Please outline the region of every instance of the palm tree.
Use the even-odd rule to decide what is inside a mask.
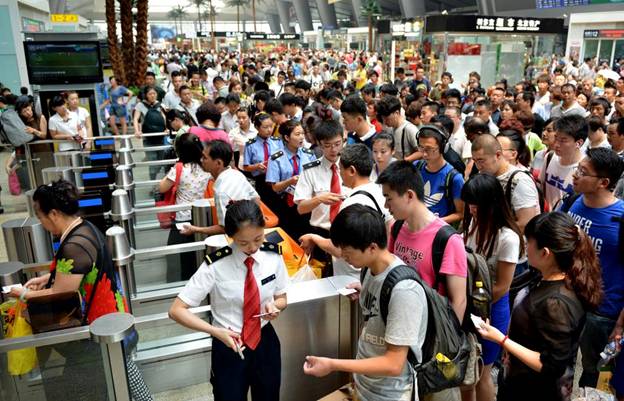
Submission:
[[[240,7],[243,7],[247,5],[249,0],[227,0],[225,4],[228,7],[236,7],[237,15],[237,31],[241,33],[240,24]]]
[[[137,0],[136,5],[137,9],[136,20],[135,65],[135,83],[139,86],[143,86],[148,65],[147,59],[148,53],[147,28],[148,28],[148,0]]]
[[[121,57],[118,45],[118,40],[116,22],[115,0],[105,0],[105,11],[107,26],[107,34],[109,53],[111,63],[115,77],[121,82],[125,82],[125,75],[124,64]]]
[[[373,47],[373,18],[381,14],[381,9],[377,0],[366,0],[365,4],[362,7],[362,15],[368,18],[368,50],[371,51]]]
[[[201,10],[201,8],[208,2],[205,0],[190,0],[191,5],[196,7],[197,9],[197,19],[198,25],[197,29],[200,33],[202,31]]]
[[[173,19],[175,28],[176,36],[180,35],[179,34],[178,25],[178,20],[182,18],[181,17],[182,13],[186,14],[183,7],[179,5],[171,9],[167,14],[168,18]]]
[[[130,66],[134,65],[135,56],[134,51],[133,20],[132,7],[133,9],[133,0],[118,0],[120,5],[120,13],[122,36],[122,48],[123,62],[125,66]],[[135,82],[134,69],[130,67],[126,71],[126,86]]]

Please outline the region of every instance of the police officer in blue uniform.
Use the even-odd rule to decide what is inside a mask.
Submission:
[[[294,199],[294,192],[300,174],[303,170],[303,166],[315,161],[317,156],[311,151],[304,147],[305,135],[301,122],[290,120],[280,125],[279,132],[284,144],[283,149],[272,154],[269,161],[266,177],[266,181],[280,197],[280,201],[274,211],[280,219],[280,225],[295,241],[302,235],[309,232],[309,214],[299,215]]]
[[[212,335],[211,370],[211,381],[215,401],[246,401],[250,387],[253,401],[279,401],[281,366],[280,343],[271,323],[287,305],[288,274],[278,244],[264,242],[264,217],[257,203],[249,200],[233,202],[227,209],[225,220],[225,233],[234,240],[232,244],[209,255],[179,294],[169,311],[170,317],[180,324],[194,330]],[[209,323],[191,312],[189,308],[199,306],[209,293],[213,323]]]
[[[266,182],[266,173],[269,161],[271,155],[278,151],[283,149],[283,143],[281,139],[272,135],[274,125],[269,114],[261,112],[254,119],[254,125],[258,132],[257,136],[249,141],[245,146],[244,155],[244,163],[243,170],[251,174],[254,181],[256,190],[260,196],[262,201],[273,211],[279,206],[279,198],[277,195]]]

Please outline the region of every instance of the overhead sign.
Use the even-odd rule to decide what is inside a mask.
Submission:
[[[226,32],[222,31],[214,31],[215,37],[222,38],[236,38],[240,35],[243,33],[231,31]],[[197,37],[211,37],[211,32],[209,31],[203,31],[201,32],[197,32]]]
[[[584,6],[589,5],[602,4],[623,3],[624,0],[536,0],[536,8],[540,9],[555,8],[559,8],[577,6]]]
[[[425,32],[429,33],[442,32],[481,32],[527,34],[535,33],[544,34],[557,34],[565,32],[563,19],[549,18],[504,17],[498,16],[462,15],[437,15],[435,16],[427,16],[425,22]]]
[[[246,33],[245,36],[247,40],[300,40],[300,34],[293,34],[281,33],[277,34],[257,33]]]
[[[75,14],[50,14],[50,21],[53,23],[78,23],[79,19],[79,16]]]
[[[624,29],[606,29],[602,30],[584,30],[584,38],[604,38],[617,39],[624,38]]]

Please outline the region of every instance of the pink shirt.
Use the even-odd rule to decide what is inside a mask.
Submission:
[[[409,266],[414,267],[424,281],[432,287],[435,281],[435,275],[432,263],[432,245],[436,234],[441,227],[447,224],[441,218],[437,218],[419,232],[409,232],[408,225],[405,221],[396,239],[390,237],[389,242],[389,249]],[[441,274],[467,277],[467,259],[463,241],[460,235],[453,235],[449,240],[445,249],[440,270]],[[442,295],[446,295],[444,280],[440,278],[440,282],[437,290]]]
[[[203,126],[194,126],[187,131],[197,136],[202,142],[206,142],[214,140],[221,140],[231,145],[231,142],[227,133],[221,129],[217,128],[207,128]]]

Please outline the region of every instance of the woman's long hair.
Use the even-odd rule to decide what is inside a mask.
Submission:
[[[591,310],[596,308],[600,304],[603,295],[601,269],[599,262],[592,243],[587,234],[575,224],[571,217],[561,211],[541,214],[531,219],[525,229],[526,238],[535,240],[539,249],[547,248],[554,254],[555,260],[560,270],[566,275],[565,279],[566,287],[575,292],[585,307]]]
[[[516,222],[501,185],[497,178],[490,174],[482,173],[473,176],[466,182],[462,189],[461,198],[466,203],[463,225],[465,242],[469,236],[475,235],[476,248],[474,251],[488,258],[492,256],[498,233],[501,228],[506,227],[514,231],[520,237],[520,252],[524,251],[524,241],[522,233]],[[477,209],[476,221],[471,225],[472,219],[469,209],[469,205],[475,205]]]

